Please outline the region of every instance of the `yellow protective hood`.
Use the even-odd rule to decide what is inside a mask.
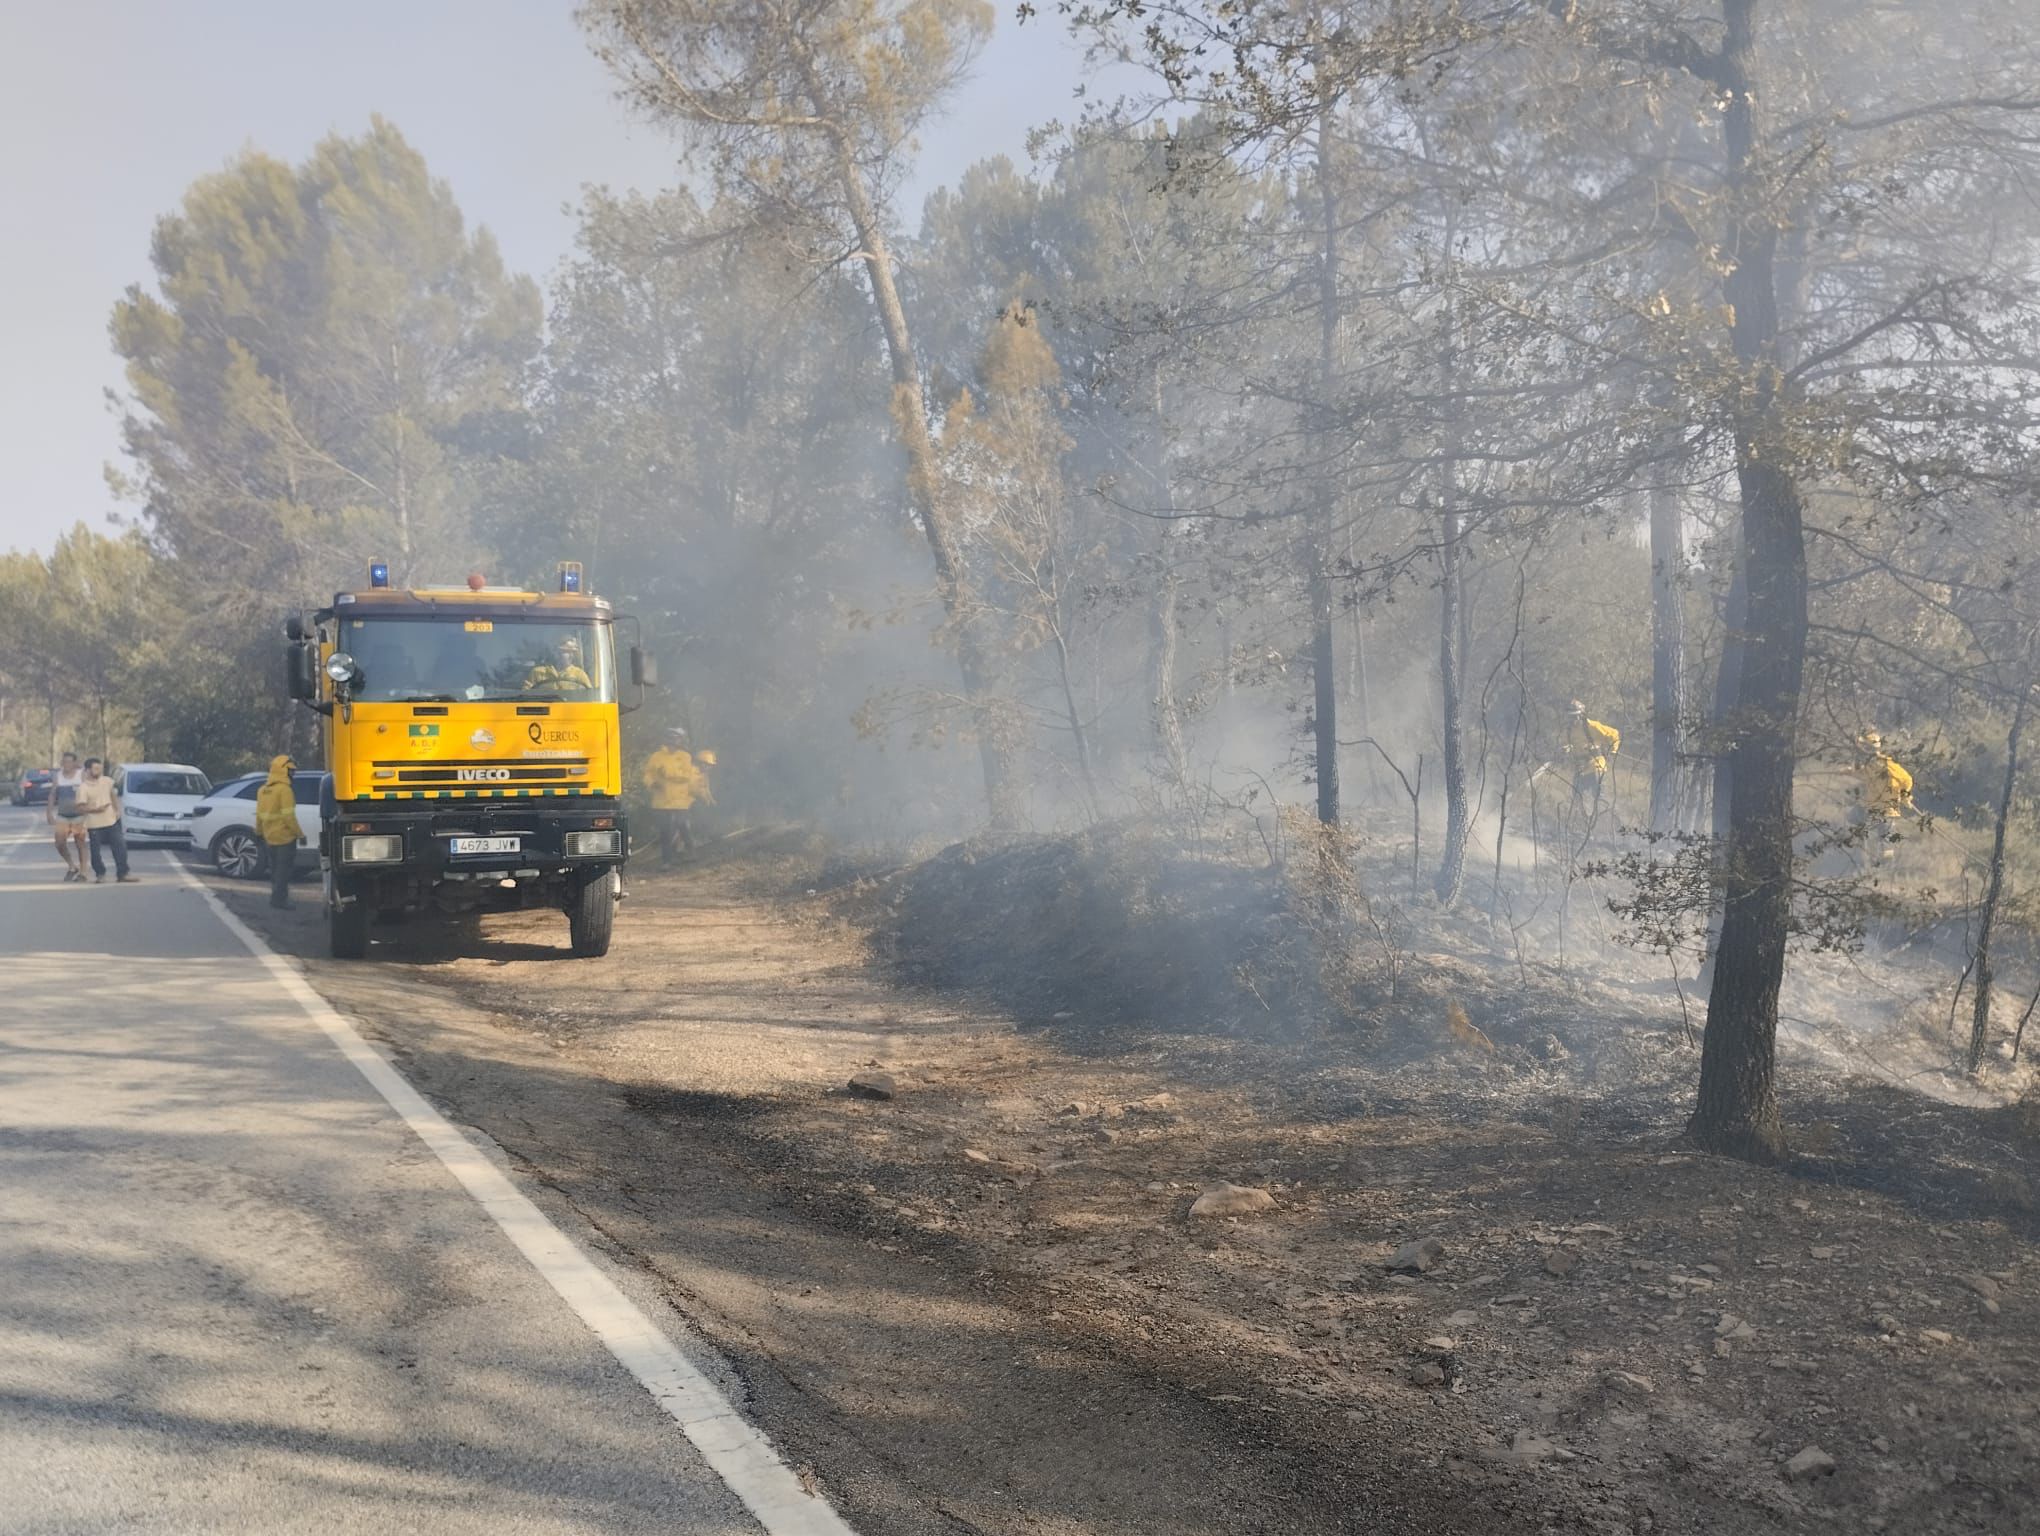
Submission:
[[[287,782],[292,765],[292,759],[287,755],[279,754],[272,759],[268,771],[268,781],[272,783]]]

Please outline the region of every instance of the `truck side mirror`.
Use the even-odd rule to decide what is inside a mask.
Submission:
[[[630,651],[630,668],[633,684],[639,687],[658,686],[657,660],[646,653],[642,646],[631,646]]]
[[[304,638],[304,627],[301,615],[294,613],[286,617],[284,627],[287,638],[293,642],[301,642]]]
[[[289,697],[302,701],[311,701],[317,698],[317,678],[316,657],[311,647],[300,641],[291,645],[286,653],[286,687]]]

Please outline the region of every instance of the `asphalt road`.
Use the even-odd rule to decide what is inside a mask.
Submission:
[[[66,885],[37,811],[0,808],[0,1533],[113,1532],[748,1533],[826,1528],[753,1516],[760,1503],[727,1466],[762,1444],[734,1419],[688,1422],[670,1392],[657,1401],[597,1335],[589,1308],[618,1313],[618,1290],[518,1195],[487,1210],[424,1140],[293,993],[161,851],[136,856],[140,885]],[[643,1352],[674,1349],[655,1301],[620,1304]],[[550,1252],[582,1288],[578,1314],[567,1283],[534,1267]],[[454,1139],[488,1179],[501,1179],[465,1141]]]

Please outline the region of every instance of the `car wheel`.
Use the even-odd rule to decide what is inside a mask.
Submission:
[[[248,831],[240,828],[228,828],[215,837],[210,846],[210,856],[215,869],[223,875],[238,879],[254,879],[262,869],[265,851],[261,843]]]

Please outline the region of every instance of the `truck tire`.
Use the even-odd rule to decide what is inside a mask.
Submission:
[[[335,903],[328,906],[329,936],[329,952],[333,958],[350,960],[365,958],[369,945],[369,925],[374,914],[358,900],[346,905]]]
[[[570,926],[571,951],[575,956],[592,958],[604,956],[610,947],[616,903],[609,874],[605,872],[582,884],[568,899],[566,908]]]

